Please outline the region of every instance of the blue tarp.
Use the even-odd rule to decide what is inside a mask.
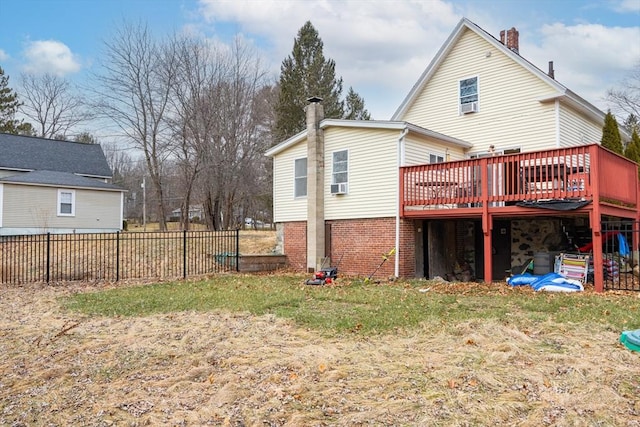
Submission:
[[[513,276],[507,279],[507,283],[512,286],[521,286],[526,285],[531,286],[534,290],[539,291],[568,292],[584,291],[583,285],[579,281],[565,278],[566,277],[554,272],[543,275],[532,275],[528,273]]]

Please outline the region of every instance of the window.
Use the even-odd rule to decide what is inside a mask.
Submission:
[[[431,154],[429,156],[429,163],[432,164],[439,163],[443,163],[444,161],[444,157],[439,155]]]
[[[57,213],[58,216],[75,216],[75,190],[58,190],[58,194]]]
[[[307,158],[301,158],[295,160],[294,173],[294,197],[307,197]]]
[[[332,182],[332,184],[348,184],[348,150],[344,150],[340,151],[333,152]]]
[[[459,85],[460,90],[459,95],[460,109],[462,113],[476,112],[478,108],[478,76],[469,78],[460,80]]]

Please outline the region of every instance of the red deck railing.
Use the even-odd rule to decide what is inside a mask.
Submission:
[[[418,211],[449,209],[461,209],[487,206],[493,208],[524,201],[534,201],[544,199],[569,199],[604,200],[629,206],[636,206],[638,194],[638,166],[633,162],[594,144],[563,149],[514,154],[451,162],[400,167],[401,201],[404,215]]]

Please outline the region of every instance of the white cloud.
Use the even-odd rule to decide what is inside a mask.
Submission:
[[[249,1],[221,2],[217,0],[201,0],[201,11],[206,20],[215,26],[225,22],[234,22],[233,30],[244,33],[249,37],[258,37],[268,39],[268,45],[260,47],[266,50],[271,62],[271,70],[277,77],[281,62],[291,51],[298,31],[306,21],[311,21],[323,40],[325,57],[336,60],[336,73],[344,79],[345,91],[350,85],[363,96],[366,88],[374,95],[364,96],[367,107],[377,119],[388,119],[397,107],[461,17],[450,4],[440,0],[407,2],[381,0],[373,1],[350,0],[344,1],[325,0],[321,1]]]
[[[520,54],[545,71],[549,60],[555,61],[556,79],[600,108],[606,108],[602,101],[607,89],[616,84],[640,58],[640,44],[630,42],[640,39],[640,27],[610,27],[587,23],[578,25],[550,24],[542,26],[538,22],[553,22],[548,15],[538,13],[537,18],[517,16],[501,2],[457,2],[440,0],[420,1],[371,0],[323,0],[311,1],[277,0],[266,1],[237,0],[233,2],[214,0],[200,0],[201,12],[210,29],[244,33],[247,38],[255,38],[257,46],[264,50],[274,76],[278,75],[281,62],[290,53],[298,30],[307,20],[311,21],[323,40],[325,56],[336,61],[336,73],[344,79],[345,90],[351,85],[364,98],[367,107],[376,119],[389,119],[462,17],[467,17],[497,38],[500,30],[515,26],[520,32]],[[640,0],[621,0],[619,4],[628,8],[640,4]]]
[[[27,61],[24,67],[26,72],[35,74],[46,73],[62,76],[79,71],[81,66],[75,55],[71,52],[70,48],[63,43],[55,40],[41,40],[37,41],[32,41],[28,43],[24,51],[24,56]]]
[[[614,10],[621,13],[629,12],[634,13],[640,13],[640,0],[619,0],[619,2],[615,5]]]
[[[556,23],[543,26],[539,31],[540,38],[529,45],[521,46],[520,53],[546,72],[548,61],[554,61],[555,75],[557,80],[600,108],[606,110],[607,106],[604,100],[607,90],[614,86],[640,61],[640,43],[630,43],[631,40],[640,40],[640,27],[607,27],[596,24],[583,24],[571,26]]]
[[[9,55],[2,49],[0,49],[0,61],[5,61],[9,59]]]

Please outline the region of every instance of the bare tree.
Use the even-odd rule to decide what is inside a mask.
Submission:
[[[265,85],[265,73],[256,54],[237,38],[229,51],[222,78],[209,90],[210,112],[215,116],[214,131],[203,153],[205,168],[204,180],[206,189],[204,205],[208,220],[214,229],[238,227],[243,219],[241,210],[242,202],[253,196],[248,193],[247,189],[252,190],[251,179],[256,170],[258,162],[262,160],[263,152],[268,146],[269,139],[264,136],[268,131],[265,115],[259,107],[260,93]]]
[[[640,117],[640,60],[627,77],[620,83],[620,87],[615,89],[610,89],[607,94],[607,100],[613,104],[613,108],[616,113],[625,113],[625,115],[632,115],[636,117]]]
[[[210,229],[226,229],[239,226],[244,217],[244,213],[255,198],[257,186],[252,184],[261,172],[262,153],[269,145],[269,139],[265,137],[271,127],[259,95],[265,86],[265,73],[256,54],[238,39],[227,49],[221,49],[203,40],[183,39],[175,41],[173,52],[178,54],[180,67],[179,78],[174,84],[173,109],[175,116],[174,127],[175,141],[174,150],[186,189],[182,205],[183,223],[194,190],[200,195],[204,206],[205,222]]]
[[[20,96],[23,103],[20,109],[21,113],[30,119],[38,136],[46,138],[65,138],[75,126],[90,119],[89,109],[84,104],[79,96],[74,94],[69,82],[57,76],[48,73],[41,75],[21,74],[21,89]]]
[[[123,137],[143,153],[157,200],[157,212],[160,230],[166,230],[166,211],[163,190],[162,171],[163,163],[170,154],[170,133],[165,120],[172,86],[176,76],[176,65],[168,44],[162,44],[153,39],[147,26],[140,24],[136,26],[125,24],[106,45],[106,52],[101,73],[95,77],[100,85],[99,92],[100,100],[96,106],[105,117],[112,120],[120,130]]]
[[[214,117],[209,111],[208,89],[219,76],[220,64],[217,60],[216,49],[205,41],[182,36],[174,39],[172,51],[179,68],[178,79],[174,82],[172,94],[172,109],[173,115],[170,121],[172,128],[175,142],[173,148],[183,196],[181,203],[181,224],[184,230],[189,229],[189,213],[194,186],[203,164],[203,149],[211,137]]]

